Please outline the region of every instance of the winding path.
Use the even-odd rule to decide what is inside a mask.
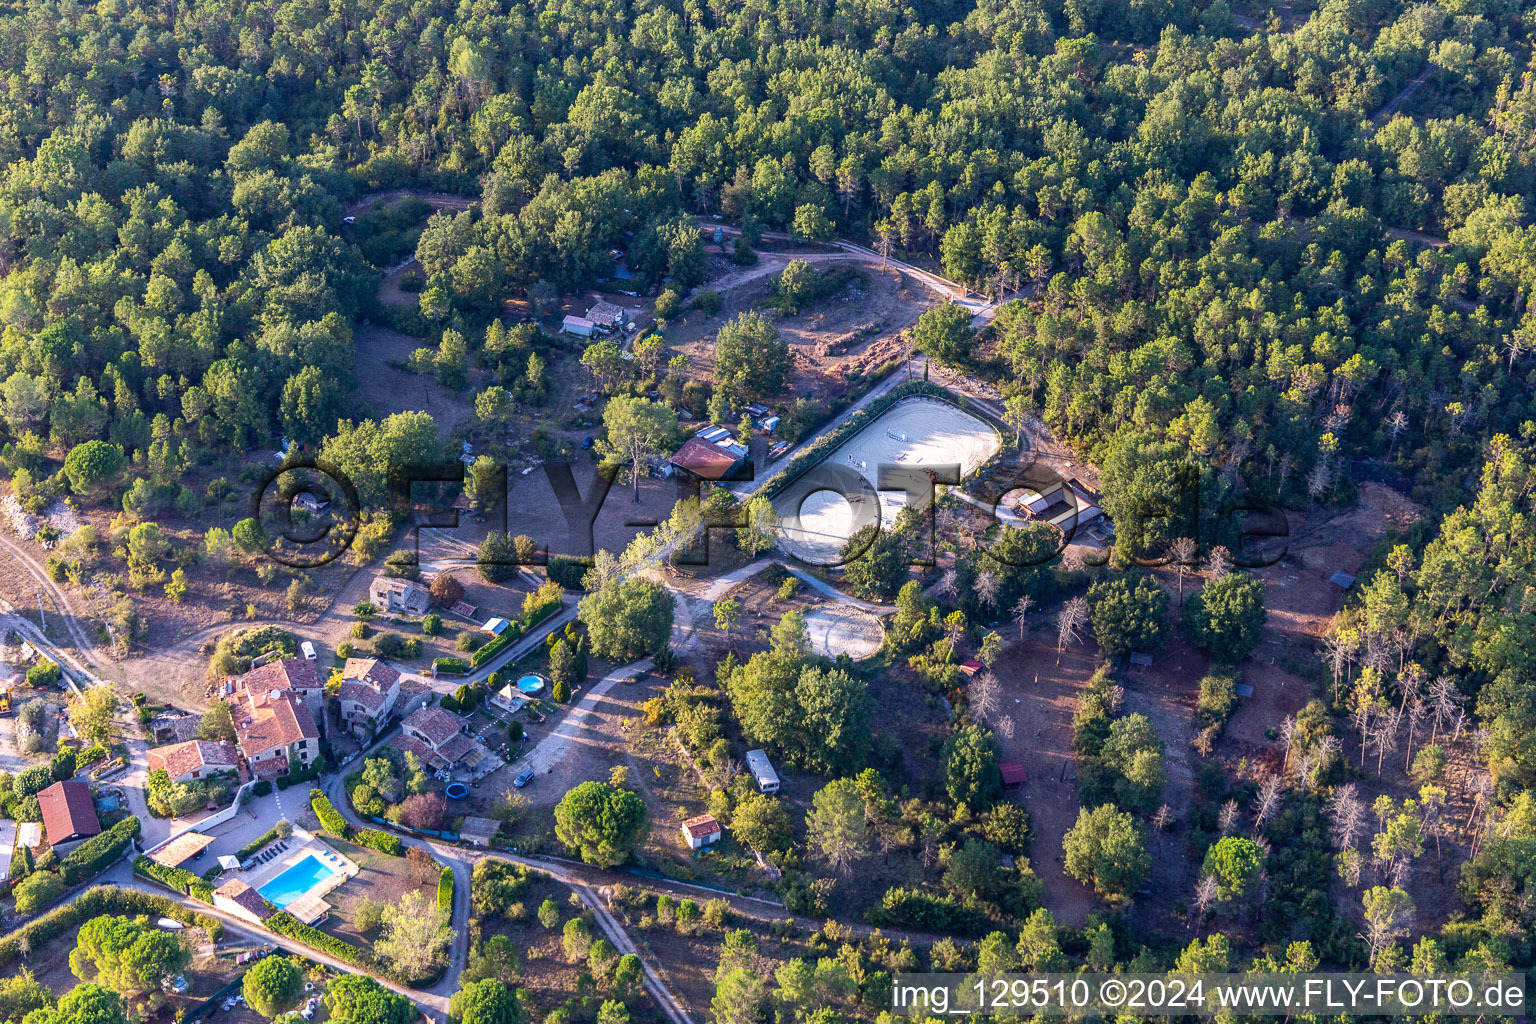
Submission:
[[[971,327],[979,329],[992,321],[1001,305],[995,300],[977,295],[961,285],[896,258],[882,255],[870,247],[843,239],[834,239],[819,244],[831,245],[841,251],[841,257],[822,254],[771,254],[789,259],[803,259],[808,262],[851,257],[857,262],[900,270],[912,276],[946,299],[973,312]],[[723,235],[741,235],[741,227],[699,219],[699,226],[712,229],[719,228]],[[761,232],[760,237],[768,240],[790,242],[798,240],[783,232]],[[749,272],[732,282],[732,286],[762,275]]]

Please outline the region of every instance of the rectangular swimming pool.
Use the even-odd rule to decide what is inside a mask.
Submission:
[[[280,908],[285,907],[294,900],[328,879],[337,872],[311,854],[294,864],[259,888],[258,892],[271,903]]]

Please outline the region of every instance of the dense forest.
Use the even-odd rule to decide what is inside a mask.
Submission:
[[[316,443],[352,411],[350,321],[369,310],[375,273],[341,225],[343,203],[360,193],[418,182],[480,198],[479,213],[439,214],[419,241],[427,328],[458,324],[474,349],[500,295],[583,283],[630,232],[652,272],[696,258],[676,228],[695,211],[814,237],[838,233],[937,258],[949,274],[995,294],[1035,289],[1039,301],[1000,318],[998,367],[1063,437],[1094,451],[1130,428],[1167,437],[1255,485],[1328,497],[1349,486],[1351,457],[1391,454],[1426,492],[1450,501],[1480,460],[1480,438],[1522,425],[1533,328],[1523,309],[1536,272],[1525,198],[1532,192],[1536,91],[1519,6],[1332,2],[1297,25],[1237,17],[1224,3],[1018,2],[927,6],[840,4],[468,6],[30,4],[4,16],[4,267],[0,369],[12,464],[37,475],[79,443],[104,437],[159,481],[217,444],[265,441],[281,430]],[[1378,128],[1369,117],[1424,67],[1429,78],[1401,116]],[[1393,228],[1448,236],[1446,248],[1393,237]]]

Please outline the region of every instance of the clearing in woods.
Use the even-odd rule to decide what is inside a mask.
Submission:
[[[831,473],[856,474],[868,487],[848,498],[828,488],[830,477],[818,484],[805,477],[791,484],[774,499],[781,522],[780,543],[785,550],[810,564],[833,565],[853,532],[879,519],[887,527],[893,526],[906,501],[900,491],[875,492],[880,464],[926,467],[958,465],[961,480],[998,450],[1000,441],[996,430],[984,421],[948,403],[928,398],[910,398],[900,401],[829,454],[819,465],[833,467]]]

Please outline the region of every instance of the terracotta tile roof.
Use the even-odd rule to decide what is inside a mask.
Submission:
[[[401,679],[399,686],[400,697],[413,696],[432,691],[430,685],[423,679],[406,677]]]
[[[438,748],[438,753],[451,764],[457,764],[472,752],[477,746],[476,741],[467,735],[460,733],[442,744]]]
[[[210,741],[192,740],[150,749],[147,753],[150,771],[164,769],[173,780],[199,768],[236,769],[238,762],[236,751],[230,746]]]
[[[340,687],[338,693],[338,699],[344,702],[354,702],[362,706],[364,710],[370,714],[375,714],[385,704],[385,696],[374,688],[364,683],[354,680],[346,680]]]
[[[285,754],[279,754],[268,758],[251,762],[251,769],[256,777],[267,777],[272,775],[286,773],[289,769],[289,761]]]
[[[317,689],[323,685],[313,662],[306,658],[298,657],[270,662],[246,673],[242,678],[242,683],[249,692],[260,695],[275,689]]]
[[[683,829],[691,838],[698,839],[721,832],[721,827],[717,819],[713,815],[706,814],[685,820],[682,824]]]
[[[431,767],[443,767],[447,764],[433,749],[414,737],[401,733],[396,733],[388,742],[390,746],[404,753],[414,754],[419,762],[424,766]]]
[[[69,780],[55,783],[38,793],[38,798],[48,842],[53,845],[75,838],[94,836],[101,831],[89,785],[82,781]]]
[[[673,465],[705,479],[716,480],[723,478],[741,461],[741,457],[696,436],[687,440],[670,460]]]
[[[275,697],[259,698],[239,703],[233,707],[236,730],[240,748],[248,759],[253,759],[275,747],[287,747],[304,739],[318,739],[319,733],[305,700],[296,694],[281,693]]]
[[[1021,762],[1003,762],[998,765],[1003,784],[1007,786],[1021,784],[1028,781],[1027,771]]]
[[[240,879],[233,879],[214,891],[214,897],[225,897],[263,920],[272,916],[274,912],[259,892]]]
[[[363,681],[386,690],[400,679],[400,672],[381,660],[373,658],[348,658],[343,666],[343,679]]]
[[[436,749],[462,732],[462,724],[457,717],[442,709],[433,707],[418,709],[405,719],[403,724],[405,728],[420,733],[422,738]]]

